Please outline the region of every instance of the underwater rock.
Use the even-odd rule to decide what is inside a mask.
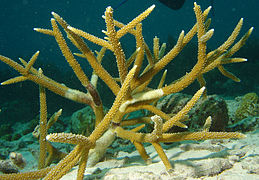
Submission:
[[[259,128],[259,116],[255,117],[248,117],[235,123],[228,126],[227,129],[227,130],[232,131],[239,131],[244,132],[253,131]]]
[[[19,172],[18,168],[15,164],[14,165],[12,161],[8,159],[9,160],[0,160],[0,172],[5,173],[3,174],[15,173]]]
[[[229,169],[233,166],[228,159],[218,158],[214,158],[212,159],[208,159],[197,161],[191,163],[190,166],[182,165],[176,166],[178,167],[174,170],[177,172],[178,171],[177,175],[179,176],[181,174],[178,172],[184,171],[185,175],[187,175],[187,177],[200,178],[204,176],[214,176],[221,173],[222,172],[227,169]]]
[[[19,168],[22,169],[26,166],[26,161],[22,155],[21,153],[16,152],[12,152],[9,154],[9,158],[13,163],[14,164]]]
[[[9,155],[9,159],[4,160],[0,160],[0,172],[7,174],[11,173],[15,173],[19,172],[19,169],[23,169],[26,165],[26,162],[21,153],[15,152],[11,152]]]
[[[257,94],[255,93],[248,93],[243,96],[239,105],[235,113],[235,118],[234,123],[236,123],[241,120],[246,119],[244,118],[255,116],[259,116],[259,98]]]
[[[72,129],[72,133],[77,134],[82,134],[87,136],[93,131],[95,122],[95,117],[94,113],[90,107],[88,106],[84,108],[77,111],[72,114],[71,119]]]
[[[212,124],[210,130],[211,131],[220,131],[225,130],[225,128],[228,123],[229,119],[227,106],[225,100],[216,95],[211,95],[206,98],[200,98],[196,104],[190,111],[188,114],[190,120],[185,122],[184,123],[192,130],[201,130],[208,116],[212,116]],[[164,112],[171,115],[172,116],[181,110],[187,103],[190,100],[191,96],[185,94],[177,93],[172,95],[167,96],[157,103],[157,108],[161,109]],[[174,127],[169,131],[172,132],[183,131],[184,129],[176,127]]]

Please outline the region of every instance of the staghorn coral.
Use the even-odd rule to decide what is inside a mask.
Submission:
[[[99,152],[104,153],[105,148],[112,142],[115,136],[130,140],[136,147],[145,162],[150,163],[150,158],[145,149],[143,143],[147,142],[152,144],[169,172],[173,169],[160,143],[165,142],[174,142],[188,140],[223,139],[228,138],[244,138],[244,134],[233,132],[208,132],[212,119],[208,117],[202,131],[196,132],[166,133],[171,127],[176,126],[187,128],[183,121],[188,113],[205,91],[203,75],[214,68],[218,68],[221,73],[235,81],[240,80],[224,68],[224,64],[247,61],[242,58],[232,58],[231,56],[241,48],[252,32],[252,27],[237,43],[233,44],[239,33],[243,23],[243,19],[240,20],[230,36],[221,46],[210,52],[206,52],[207,47],[206,43],[213,35],[214,29],[208,30],[210,20],[206,20],[210,7],[203,12],[198,4],[194,3],[194,10],[197,22],[189,32],[181,32],[176,44],[168,53],[164,55],[165,46],[159,47],[158,39],[154,38],[153,55],[144,39],[142,33],[142,21],[155,9],[154,4],[126,25],[113,19],[113,8],[107,7],[104,17],[107,30],[102,32],[107,36],[102,39],[71,26],[53,11],[51,21],[52,29],[35,28],[34,30],[54,37],[63,55],[82,85],[86,89],[87,93],[70,88],[44,75],[41,70],[36,70],[33,66],[40,52],[35,53],[28,63],[22,59],[20,64],[4,56],[0,56],[0,60],[19,72],[22,75],[0,83],[4,85],[29,80],[53,92],[71,100],[88,105],[92,108],[95,114],[95,128],[89,136],[69,133],[56,133],[47,135],[46,140],[54,142],[68,143],[76,145],[73,150],[56,165],[52,167],[41,168],[45,166],[43,157],[46,157],[46,150],[41,150],[41,160],[39,164],[39,170],[26,173],[1,175],[0,178],[11,179],[59,179],[63,176],[77,164],[79,163],[77,179],[83,179],[85,169],[89,158],[94,163],[102,157]],[[163,85],[166,71],[161,79],[157,89],[152,89],[148,87],[153,77],[178,55],[184,47],[197,33],[198,40],[198,50],[197,61],[192,70],[182,77],[168,85]],[[196,79],[202,86],[179,112],[171,117],[155,107],[157,100],[167,95],[178,92],[189,86]],[[112,106],[105,115],[102,102],[98,93],[97,81],[100,77],[116,96]],[[119,77],[112,77],[106,69],[102,66],[101,61],[106,50],[112,51],[115,56]],[[127,60],[119,39],[127,34],[132,34],[136,40],[136,51]],[[46,145],[44,139],[47,130],[45,96],[41,100],[41,130],[40,134],[41,149]],[[86,76],[76,59],[75,55],[86,58],[93,70],[92,78]],[[101,50],[97,54],[97,58],[92,52],[82,38],[84,38],[101,46]],[[80,52],[76,54],[72,53],[66,42],[59,27],[63,28],[68,38]],[[132,119],[128,118],[131,113],[139,110],[146,110],[156,115],[154,117],[149,114]],[[146,123],[153,126],[152,132],[142,133],[138,132]],[[125,129],[130,125],[138,126],[133,129]],[[145,54],[149,65],[144,66]],[[43,96],[45,93],[41,90]]]

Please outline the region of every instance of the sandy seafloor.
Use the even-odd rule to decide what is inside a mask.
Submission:
[[[123,151],[118,151],[114,154],[107,157],[93,167],[87,168],[85,172],[85,179],[104,179],[123,180],[166,179],[202,179],[241,180],[245,179],[250,180],[254,180],[259,179],[259,130],[258,128],[252,131],[244,133],[247,137],[243,139],[236,139],[196,141],[192,141],[163,145],[165,151],[173,167],[173,171],[168,173],[165,168],[159,157],[152,146],[147,146],[146,149],[152,160],[152,164],[146,165],[136,150],[130,153]],[[37,155],[39,147],[36,139],[31,134],[27,134],[16,141],[6,142],[1,141],[0,151],[6,150],[10,151],[11,150],[22,153],[27,162],[26,167],[21,171],[30,171],[37,168]],[[77,165],[66,175],[61,180],[71,180],[76,179],[77,169]],[[64,151],[71,151],[72,147],[67,147],[67,145],[58,143],[58,148]],[[229,113],[233,113],[236,108],[236,104],[232,102],[228,104]],[[28,125],[25,124],[17,124],[16,129],[22,129]],[[133,145],[128,145],[129,149],[133,147]],[[255,117],[259,122],[259,117]]]
[[[251,133],[247,133],[247,138],[238,140],[225,140],[221,141],[209,140],[195,144],[191,143],[191,145],[195,145],[192,150],[186,151],[182,149],[186,144],[166,149],[165,151],[170,160],[173,165],[174,169],[171,174],[167,173],[163,164],[152,146],[147,147],[147,151],[150,155],[153,163],[149,165],[144,165],[143,161],[137,152],[135,151],[131,153],[122,152],[118,153],[117,157],[118,158],[98,163],[95,167],[85,169],[85,179],[98,179],[102,178],[105,179],[120,180],[163,179],[201,179],[212,180],[216,179],[227,180],[229,179],[234,180],[243,180],[241,179],[254,180],[259,179],[259,130]],[[75,167],[71,172],[62,178],[62,180],[69,180],[76,179],[77,167]],[[213,151],[218,148],[222,150],[219,151]]]

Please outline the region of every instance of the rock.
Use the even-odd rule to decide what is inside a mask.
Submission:
[[[19,172],[19,171],[16,165],[13,164],[11,160],[7,159],[8,160],[0,160],[0,172],[3,172],[4,174],[15,173]]]
[[[206,98],[200,98],[194,107],[189,111],[188,115],[190,120],[185,122],[184,123],[188,126],[188,130],[195,131],[201,130],[208,116],[212,116],[212,124],[210,130],[211,131],[224,131],[226,126],[227,126],[229,119],[227,105],[224,99],[219,97],[215,95],[211,95]],[[179,93],[178,93],[171,95],[167,96],[157,103],[157,108],[161,109],[164,112],[171,115],[172,116],[181,110],[187,103],[191,98],[191,96]],[[174,127],[168,132],[174,132],[181,131],[186,130],[181,128],[175,127]]]
[[[72,133],[77,134],[83,134],[87,136],[91,133],[94,128],[95,122],[95,117],[94,113],[90,107],[88,106],[84,108],[79,110],[72,114],[71,118],[72,128]]]
[[[235,113],[235,121],[233,122],[237,123],[239,121],[248,117],[257,116],[259,116],[259,98],[257,94],[255,93],[248,93],[243,96],[239,105]]]
[[[255,116],[257,117],[248,117],[239,121],[228,126],[227,129],[230,131],[239,131],[244,132],[253,131],[259,128],[259,116]]]

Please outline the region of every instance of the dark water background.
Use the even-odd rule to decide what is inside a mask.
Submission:
[[[75,76],[61,54],[53,37],[38,33],[33,31],[33,27],[51,28],[50,21],[52,11],[56,12],[64,18],[69,24],[73,26],[100,37],[104,36],[101,30],[105,29],[105,25],[104,21],[101,17],[104,13],[106,7],[110,5],[114,7],[119,3],[119,0],[18,0],[1,0],[0,13],[0,54],[16,60],[21,57],[27,60],[38,50],[40,50],[40,55],[34,67],[37,68],[41,67],[46,75],[73,88],[83,90]],[[243,81],[236,83],[220,75],[216,70],[205,76],[208,83],[208,94],[214,94],[215,93],[227,96],[235,96],[254,91],[259,93],[259,39],[257,27],[259,27],[259,10],[258,12],[259,1],[255,0],[214,0],[213,9],[214,13],[212,19],[212,28],[216,29],[213,37],[208,44],[208,49],[214,49],[226,40],[241,17],[244,17],[244,25],[240,34],[243,34],[252,26],[256,27],[246,46],[235,56],[248,58],[248,62],[239,64],[229,65],[227,68],[236,74]],[[172,46],[182,29],[188,31],[193,25],[195,21],[195,16],[193,10],[193,1],[188,0],[181,10],[174,11],[164,6],[156,0],[129,0],[114,12],[114,18],[126,24],[140,13],[153,4],[156,4],[156,8],[147,19],[143,21],[143,32],[145,40],[151,48],[153,36],[158,36],[161,42],[167,42],[168,46]],[[35,117],[39,113],[38,92],[38,87],[30,81],[21,83],[0,87],[0,107],[2,111],[0,114],[0,122],[8,121],[12,122],[17,121],[26,121]],[[182,75],[190,69],[196,61],[196,39],[194,39],[190,45],[186,47],[179,57],[167,67],[169,74],[167,78],[168,83]],[[47,96],[48,109],[51,114],[61,108],[64,108],[64,114],[69,114],[84,106],[64,99],[48,91]],[[16,77],[17,73],[0,61],[0,82],[12,77]],[[129,36],[122,39],[123,46],[127,57],[134,51],[135,46],[134,38]],[[114,97],[103,84],[100,84],[101,89],[100,93],[106,106],[110,106]],[[197,2],[204,9],[211,5],[211,1],[207,0],[198,0]],[[85,61],[78,59],[87,74],[91,74],[91,69]],[[112,54],[108,53],[103,64],[107,67],[110,62],[114,60]],[[197,82],[184,92],[192,94],[198,87]],[[99,50],[99,47],[89,42],[88,45],[94,50]],[[73,52],[76,52],[72,47]]]

